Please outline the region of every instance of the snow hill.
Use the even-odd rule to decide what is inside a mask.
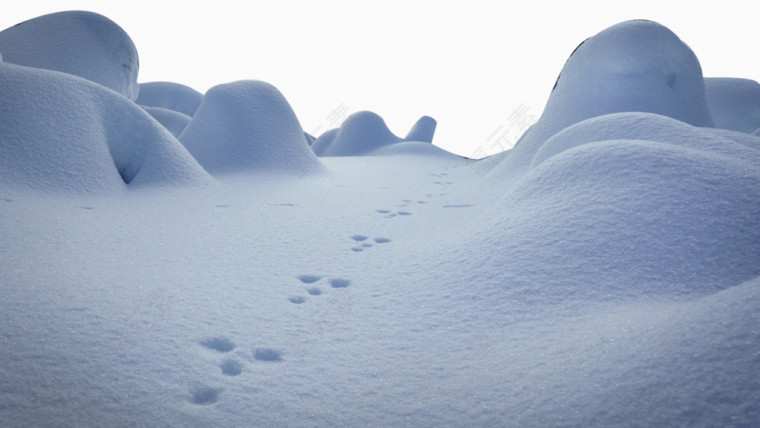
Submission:
[[[181,84],[170,82],[148,82],[139,84],[139,94],[135,102],[140,105],[150,107],[158,107],[175,111],[187,116],[192,117],[195,113],[200,105],[203,98],[203,94],[187,86]]]
[[[169,102],[144,107],[98,83],[59,71],[0,62],[0,390],[0,426],[759,426],[760,416],[760,136],[714,127],[710,108],[724,116],[714,123],[744,123],[752,103],[734,95],[708,105],[700,65],[689,48],[665,27],[647,20],[618,24],[585,41],[567,61],[540,121],[508,152],[479,161],[460,158],[431,144],[436,121],[422,117],[404,140],[392,134],[378,115],[361,111],[310,144],[286,98],[271,84],[250,80],[221,84],[206,92],[192,116]],[[156,90],[176,100],[192,92],[170,85]],[[70,31],[54,19],[46,30]]]
[[[107,87],[133,100],[138,96],[137,78],[139,69],[139,63],[137,51],[131,39],[123,29],[106,17],[91,12],[79,11],[55,13],[28,20],[0,32],[0,48],[5,62],[32,67],[58,71],[82,77]]]
[[[206,170],[213,174],[244,171],[277,172],[295,174],[310,174],[322,171],[322,167],[309,145],[299,122],[287,101],[275,87],[267,83],[258,81],[240,81],[216,86],[207,91],[195,115],[179,137],[181,142]]]

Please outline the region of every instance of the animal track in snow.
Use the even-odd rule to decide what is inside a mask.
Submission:
[[[298,304],[302,304],[306,302],[306,298],[301,296],[293,296],[288,299],[291,303]]]
[[[190,402],[197,405],[209,405],[217,402],[220,394],[224,390],[221,388],[216,388],[205,386],[201,387],[195,388],[191,391],[191,397]]]
[[[224,337],[212,337],[204,339],[199,343],[203,346],[209,349],[224,353],[232,351],[235,347],[235,344],[226,338]]]
[[[380,237],[374,239],[374,242],[379,244],[391,242],[392,241],[388,238]]]
[[[403,216],[413,215],[412,214],[411,212],[404,211],[400,211],[399,210],[398,215]]]
[[[321,276],[315,275],[300,275],[297,277],[302,283],[307,284],[313,283],[319,281],[321,278]]]
[[[379,209],[375,212],[382,214],[387,214],[391,213],[391,210],[383,209]]]
[[[280,351],[270,348],[256,348],[254,351],[254,359],[258,361],[273,362],[278,362],[282,361],[282,354]]]
[[[227,359],[220,365],[221,371],[222,369],[222,374],[229,376],[236,376],[242,373],[242,364],[238,361],[234,359]]]
[[[441,207],[446,208],[466,208],[474,206],[471,204],[463,204],[455,205],[457,204],[452,204],[450,205],[444,205]]]
[[[322,290],[320,288],[314,287],[310,287],[312,288],[308,288],[307,291],[310,295],[314,296],[318,296],[322,294]]]
[[[355,235],[351,236],[351,239],[355,241],[360,242],[367,240],[370,237],[363,235]]]
[[[334,278],[329,281],[331,287],[336,288],[344,288],[348,287],[351,283],[351,281],[347,279],[338,278]]]

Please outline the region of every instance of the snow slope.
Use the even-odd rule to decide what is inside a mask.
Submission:
[[[733,78],[705,78],[705,87],[708,104],[717,127],[747,133],[751,133],[760,127],[760,84],[754,80]]]
[[[665,112],[600,111],[576,120],[541,141],[523,142],[502,156],[478,162],[453,155],[423,141],[385,143],[383,127],[357,128],[354,143],[344,146],[363,155],[315,157],[288,102],[274,86],[253,80],[212,87],[181,136],[182,144],[137,104],[95,83],[59,72],[0,63],[0,410],[0,426],[758,426],[760,412],[760,136],[694,125],[683,118],[701,108],[693,104]],[[654,24],[634,21],[601,33],[626,42],[642,28],[671,41],[670,34]],[[325,134],[312,144],[331,146]],[[377,116],[358,116],[377,126]],[[632,73],[634,90],[643,76]],[[624,72],[613,79],[623,86]]]
[[[137,51],[131,39],[122,28],[106,17],[91,12],[79,11],[67,11],[41,16],[18,24],[0,32],[0,48],[5,62],[21,65],[58,71],[82,77],[105,86],[133,100],[137,98],[139,88],[137,82],[139,63]]]

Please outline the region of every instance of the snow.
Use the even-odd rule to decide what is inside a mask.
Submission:
[[[16,65],[5,62],[0,64],[0,177],[2,185],[47,192],[112,194],[130,187],[170,187],[208,184],[210,178],[174,137],[138,106],[127,99],[95,83],[64,73]]]
[[[137,78],[139,69],[139,63],[137,51],[131,39],[122,28],[108,18],[91,12],[79,11],[68,11],[55,13],[28,20],[0,32],[0,48],[5,62],[21,65],[58,71],[78,76],[100,84],[134,100],[138,94]]]
[[[215,86],[208,90],[198,110],[180,136],[180,140],[204,168],[212,174],[222,174],[241,171],[260,172],[276,172],[288,174],[307,174],[318,173],[323,169],[316,156],[307,143],[301,125],[284,96],[272,85],[259,81],[239,81]]]
[[[432,143],[437,123],[434,119],[428,116],[423,116],[414,124],[405,138],[405,141],[415,141]]]
[[[692,54],[672,33],[655,23],[636,21],[616,25],[585,42],[568,61],[543,117],[512,151],[480,161],[461,158],[430,144],[436,123],[423,117],[404,140],[393,135],[378,115],[362,111],[310,144],[286,98],[272,84],[248,80],[218,85],[206,93],[192,118],[168,107],[138,104],[93,82],[57,71],[0,63],[0,307],[0,426],[756,426],[760,415],[760,137],[710,126]],[[592,92],[594,81],[612,89],[595,100],[577,95]],[[190,120],[178,139],[171,134],[170,118]]]
[[[190,117],[194,115],[200,105],[203,98],[203,94],[185,85],[172,82],[148,82],[139,84],[139,94],[135,102],[140,105],[150,107],[158,107],[175,111]]]
[[[705,78],[705,85],[706,96],[710,110],[715,121],[716,127],[750,134],[760,127],[760,84],[754,80],[734,78]]]
[[[148,113],[170,132],[171,132],[173,136],[178,137],[190,121],[191,117],[171,109],[159,107],[153,107],[143,106],[143,109]]]

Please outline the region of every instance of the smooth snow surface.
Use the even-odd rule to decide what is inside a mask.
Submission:
[[[197,112],[180,136],[181,141],[204,168],[212,174],[221,174],[246,170],[253,172],[276,172],[294,174],[309,174],[318,172],[323,169],[307,142],[299,122],[287,101],[275,87],[267,83],[258,81],[240,81],[215,86],[206,93]]]
[[[58,71],[82,77],[105,86],[133,100],[138,96],[138,82],[139,61],[137,51],[132,41],[123,29],[106,17],[94,13],[81,11],[69,11],[46,15],[23,22],[0,32],[0,48],[5,62],[32,67]]]
[[[175,111],[191,117],[195,114],[203,98],[203,94],[187,86],[181,84],[170,82],[148,82],[139,84],[139,94],[135,102],[141,105],[151,107],[158,107]]]
[[[717,127],[740,132],[751,133],[760,127],[760,84],[754,80],[734,78],[705,78],[705,87],[708,104]]]
[[[377,115],[361,112],[310,145],[293,111],[278,89],[260,81],[241,81],[212,87],[178,140],[139,105],[99,85],[69,74],[5,63],[0,68],[0,426],[389,426],[759,426],[760,416],[760,136],[698,125],[700,89],[689,49],[658,24],[639,21],[617,25],[586,42],[569,60],[553,96],[554,109],[512,151],[478,162],[447,153],[429,143],[396,138]],[[571,93],[591,93],[594,80],[606,87],[605,98],[586,105]],[[649,105],[654,111],[630,112],[613,107]],[[146,106],[156,116],[174,110]],[[342,154],[317,158],[320,149]],[[572,106],[583,113],[569,120]]]

